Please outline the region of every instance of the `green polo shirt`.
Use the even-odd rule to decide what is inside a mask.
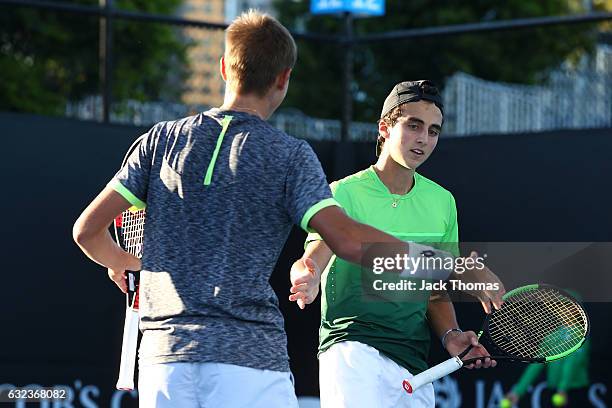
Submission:
[[[372,346],[400,365],[415,374],[427,368],[426,360],[429,352],[430,338],[426,315],[427,301],[421,290],[418,297],[409,291],[394,295],[387,300],[371,300],[364,295],[361,267],[333,256],[322,274],[322,317],[320,331],[319,353],[323,352],[336,343],[343,341],[358,341]],[[414,177],[414,186],[408,194],[403,195],[391,194],[374,171],[371,167],[331,184],[334,197],[350,217],[362,223],[368,224],[402,240],[436,244],[440,243],[457,256],[458,232],[456,206],[452,194],[434,182],[417,173]],[[315,233],[308,235],[307,242],[322,239]]]

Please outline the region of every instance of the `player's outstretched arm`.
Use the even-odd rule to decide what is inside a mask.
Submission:
[[[371,264],[363,257],[364,253],[363,243],[381,243],[396,244],[392,247],[388,246],[389,256],[393,256],[398,253],[408,253],[408,244],[399,240],[394,237],[368,225],[360,223],[347,216],[341,208],[335,206],[331,206],[323,209],[316,213],[309,222],[309,226],[319,233],[331,251],[339,257],[353,263],[369,267]]]
[[[446,258],[452,255],[450,253],[417,243],[408,243],[400,240],[371,226],[360,223],[347,216],[339,207],[332,206],[321,209],[310,219],[309,227],[319,233],[322,238],[333,253],[338,257],[366,268],[372,268],[376,261],[380,259],[392,259],[412,257]],[[400,262],[392,262],[389,267],[385,266],[385,271],[399,273],[403,276],[419,277],[423,276],[432,277],[439,276],[445,280],[451,271],[442,266],[432,266],[425,263],[419,263],[416,267],[406,266]]]
[[[379,245],[375,256],[382,257],[393,257],[409,253],[410,246],[420,246],[416,244],[408,244],[371,226],[357,222],[348,216],[339,207],[331,206],[323,209],[316,213],[310,221],[309,226],[319,233],[331,251],[339,257],[351,262],[367,267],[371,267],[372,263],[365,255],[364,243],[383,243],[391,245]],[[454,276],[455,279],[459,279],[466,283],[475,282],[496,284],[496,290],[473,290],[467,292],[480,300],[485,312],[491,313],[491,302],[495,308],[499,308],[503,302],[502,297],[505,292],[504,286],[500,279],[484,264],[484,268],[472,268],[464,273],[460,277]],[[477,253],[473,252],[470,257],[478,257]],[[367,255],[372,256],[372,250]],[[424,248],[430,248],[419,245]]]
[[[138,258],[122,250],[113,240],[108,230],[109,226],[116,216],[131,206],[129,202],[111,188],[107,186],[89,205],[78,218],[73,227],[73,239],[85,254],[96,263],[109,268],[109,276],[123,291],[127,290],[123,276],[124,270],[140,270],[141,264]]]

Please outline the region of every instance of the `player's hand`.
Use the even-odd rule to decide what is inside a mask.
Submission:
[[[139,271],[141,268],[141,260],[137,257],[129,253],[124,252],[124,257],[122,261],[124,265],[123,267],[108,268],[108,275],[111,280],[116,284],[123,293],[127,293],[127,280],[125,270],[135,271]]]
[[[291,301],[296,301],[300,309],[304,309],[306,305],[312,303],[316,298],[319,292],[320,276],[320,270],[314,261],[308,257],[303,259],[298,259],[292,266],[290,274],[290,279],[292,286],[290,289],[291,294],[288,299]]]
[[[473,268],[466,268],[466,271],[458,276],[458,279],[465,283],[479,283],[492,284],[493,287],[497,287],[497,290],[479,290],[465,291],[479,300],[486,314],[492,313],[491,303],[495,309],[499,309],[503,302],[502,296],[506,293],[505,288],[499,277],[492,272],[486,265],[476,263]],[[478,258],[478,254],[476,251],[472,251],[469,257],[474,259]]]
[[[478,342],[478,338],[473,331],[459,332],[453,331],[446,336],[445,347],[451,356],[456,356],[465,350],[468,346],[472,345],[473,347],[463,359],[467,360],[473,358],[488,356],[490,355],[486,349]],[[496,361],[486,357],[484,360],[479,360],[474,363],[464,366],[469,369],[476,368],[476,369],[494,367],[497,365]]]
[[[111,280],[116,284],[123,293],[127,293],[127,287],[126,274],[124,269],[118,269],[120,270],[108,268],[108,275]]]
[[[128,253],[129,252],[124,252],[124,268],[125,270],[134,271],[140,271],[142,267],[141,259],[132,254]]]

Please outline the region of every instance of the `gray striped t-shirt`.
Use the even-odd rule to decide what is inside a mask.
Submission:
[[[141,365],[171,362],[214,362],[281,371],[289,371],[285,331],[276,296],[268,281],[293,224],[307,228],[310,218],[322,208],[335,204],[318,158],[307,143],[289,136],[257,117],[243,112],[213,110],[180,120],[159,123],[141,137],[141,143],[111,182],[112,187],[134,205],[146,205],[147,213],[144,235],[140,297],[141,328],[143,337],[139,352]]]

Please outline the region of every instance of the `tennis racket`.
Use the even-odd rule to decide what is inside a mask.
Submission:
[[[133,390],[139,328],[139,271],[126,271],[128,291],[126,295],[126,314],[124,326],[121,357],[119,375],[116,388],[122,390]],[[116,241],[122,249],[140,258],[142,257],[143,230],[146,212],[132,207],[116,217],[114,225]],[[131,153],[139,146],[141,139],[138,139],[129,149],[122,163],[122,169]]]
[[[527,363],[545,363],[560,359],[579,349],[585,341],[589,331],[589,319],[581,304],[566,291],[547,284],[533,284],[517,288],[504,295],[504,302],[500,308],[487,315],[478,336],[480,343],[485,344],[492,355],[483,357],[461,360],[468,354],[472,347],[470,346],[457,356],[449,359],[403,382],[403,388],[410,394],[422,386],[430,383],[460,369],[461,367],[486,358]]]

